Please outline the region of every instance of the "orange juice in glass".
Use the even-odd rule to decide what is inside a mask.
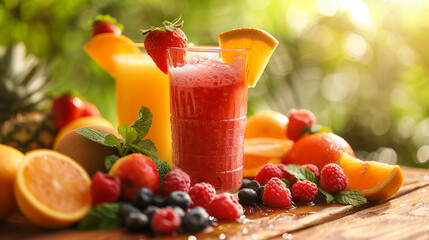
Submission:
[[[153,141],[158,151],[158,155],[172,167],[170,111],[169,83],[168,76],[159,69],[148,55],[144,54],[122,54],[113,56],[116,63],[115,83],[117,107],[117,119],[118,125],[125,125],[130,126],[138,117],[138,110],[143,106],[149,108],[153,115],[153,120],[150,129],[146,138]]]

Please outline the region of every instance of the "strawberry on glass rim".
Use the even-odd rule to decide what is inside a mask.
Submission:
[[[112,33],[118,36],[122,35],[123,25],[119,24],[116,19],[112,17],[109,15],[98,15],[94,21],[93,22],[92,27],[93,25],[92,32],[92,36],[94,36],[103,33]]]
[[[183,25],[184,21],[179,17],[172,22],[168,21],[163,21],[163,27],[155,27],[153,26],[148,29],[142,30],[142,34],[147,36],[145,37],[144,44],[146,51],[155,63],[160,70],[166,74],[168,74],[167,57],[167,48],[171,47],[186,48],[188,43],[187,37],[184,32],[180,29]]]

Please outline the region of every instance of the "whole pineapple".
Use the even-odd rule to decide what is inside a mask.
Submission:
[[[7,49],[0,47],[0,143],[12,146],[23,152],[38,148],[52,148],[53,142],[58,131],[52,115],[46,105],[48,99],[45,93],[49,87],[49,82],[46,75],[48,68],[46,64],[42,62],[36,57],[32,55],[26,55],[26,49],[24,43],[18,43]]]

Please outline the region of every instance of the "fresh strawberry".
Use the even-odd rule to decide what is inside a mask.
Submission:
[[[79,98],[70,94],[63,94],[53,100],[51,111],[53,115],[58,128],[60,129],[69,123],[81,117],[83,108],[85,103]]]
[[[120,24],[118,24],[116,19],[108,15],[98,15],[94,21],[93,24],[92,32],[92,36],[94,36],[101,33],[113,33],[119,37],[122,33],[123,26]]]
[[[152,27],[146,30],[142,30],[143,35],[149,34],[145,37],[144,44],[145,48],[148,54],[153,60],[161,71],[162,71],[166,74],[168,73],[167,58],[167,47],[174,47],[185,48],[187,45],[187,38],[183,31],[180,29],[183,25],[183,21],[180,16],[172,22],[166,21],[163,22],[164,26],[162,27]]]
[[[92,116],[93,117],[99,117],[101,118],[102,116],[97,107],[93,104],[89,102],[84,102],[84,104],[80,117]]]

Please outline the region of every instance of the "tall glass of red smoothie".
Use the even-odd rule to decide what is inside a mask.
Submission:
[[[199,182],[207,182],[213,185],[218,192],[236,190],[242,185],[243,165],[244,135],[246,123],[248,88],[245,82],[246,49],[195,48],[169,48],[168,52],[172,135],[172,149],[173,165],[180,168],[190,175],[192,184]]]

